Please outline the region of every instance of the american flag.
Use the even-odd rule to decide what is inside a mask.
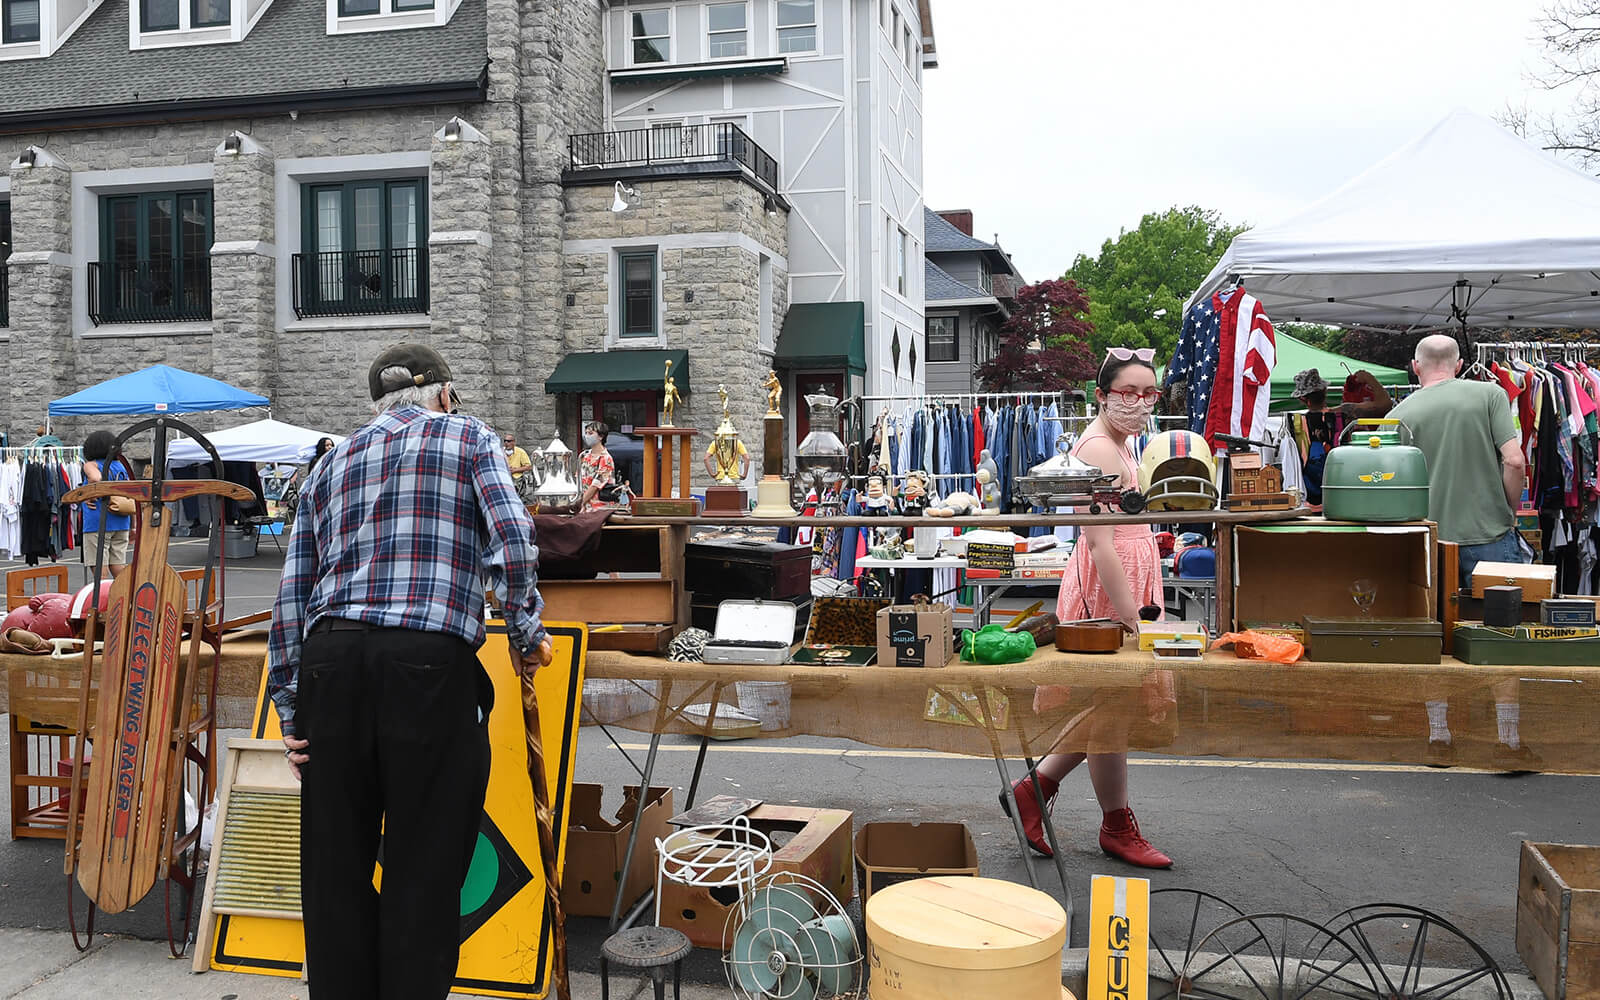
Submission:
[[[1200,434],[1205,431],[1211,395],[1218,364],[1221,323],[1217,296],[1209,300],[1198,302],[1185,316],[1178,344],[1167,372],[1166,381],[1182,380],[1187,382],[1187,406],[1190,430]]]
[[[1261,303],[1241,288],[1224,302],[1218,293],[1212,297],[1212,315],[1218,321],[1220,354],[1213,368],[1215,376],[1210,389],[1211,400],[1207,413],[1204,436],[1216,452],[1226,450],[1215,437],[1219,432],[1248,438],[1264,424],[1270,399],[1269,380],[1276,361],[1274,329]]]

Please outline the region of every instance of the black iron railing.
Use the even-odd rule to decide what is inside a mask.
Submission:
[[[778,163],[740,128],[730,122],[698,125],[661,127],[623,131],[574,134],[569,137],[570,164],[573,170],[623,166],[726,161],[737,162],[749,170],[775,194],[779,188]]]
[[[114,323],[201,322],[212,318],[210,259],[203,258],[120,261],[88,264],[88,298],[90,319],[96,325]]]
[[[293,306],[297,317],[421,313],[428,311],[428,260],[426,248],[414,248],[335,251],[293,254]]]
[[[9,297],[8,268],[5,260],[0,260],[0,328],[9,327],[9,314],[8,303]]]

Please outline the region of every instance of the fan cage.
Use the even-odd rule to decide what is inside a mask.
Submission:
[[[730,911],[724,926],[722,959],[729,986],[740,1000],[811,1000],[822,997],[843,999],[864,997],[863,950],[855,923],[844,906],[822,883],[799,873],[781,871],[759,879]],[[830,920],[842,931],[848,929],[848,960],[797,964],[803,973],[787,991],[782,986],[784,968],[773,968],[774,954],[803,955],[807,948],[812,955],[837,954],[841,943],[819,926]],[[741,960],[734,955],[739,930],[750,922],[763,922],[755,940],[772,944],[763,956]],[[753,991],[744,985],[760,970],[779,975],[775,989]],[[801,924],[794,933],[772,925],[777,912]],[[830,988],[829,983],[843,983],[839,989]],[[798,912],[808,915],[804,920],[794,916]]]

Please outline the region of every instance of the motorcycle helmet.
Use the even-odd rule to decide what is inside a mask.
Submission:
[[[1139,488],[1146,497],[1150,511],[1195,510],[1210,510],[1217,506],[1219,496],[1216,484],[1216,469],[1210,449],[1201,435],[1186,430],[1165,432],[1152,437],[1141,455],[1139,467]]]

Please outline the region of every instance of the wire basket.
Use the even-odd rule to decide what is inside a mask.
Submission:
[[[840,902],[821,883],[794,872],[778,872],[758,879],[727,917],[723,934],[724,968],[731,989],[740,1000],[821,1000],[825,998],[854,998],[864,996],[863,952],[855,924]]]
[[[677,831],[656,841],[659,854],[658,880],[656,898],[656,924],[661,925],[660,886],[667,882],[710,888],[736,887],[742,899],[771,868],[774,849],[770,838],[752,826],[746,817],[740,816],[725,824],[692,827]]]

